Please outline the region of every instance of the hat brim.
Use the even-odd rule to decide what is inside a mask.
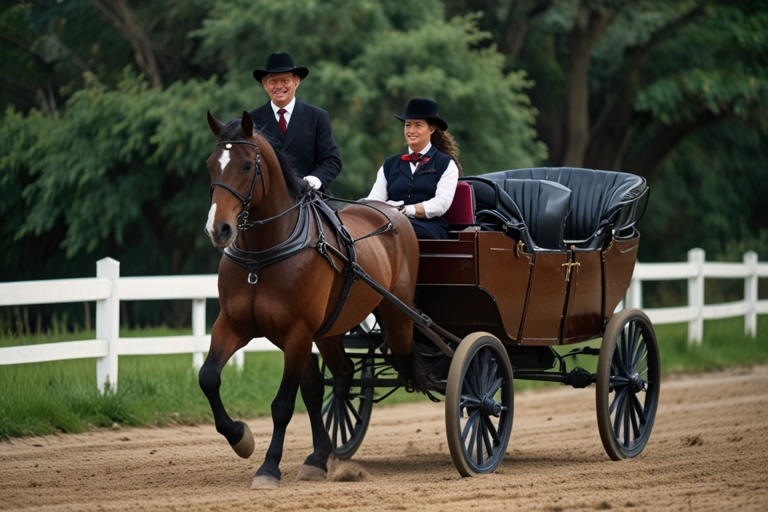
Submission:
[[[448,127],[448,123],[441,118],[437,117],[414,117],[410,116],[406,117],[395,114],[394,116],[399,120],[403,122],[408,119],[425,119],[431,122],[444,131],[446,131]]]
[[[282,73],[291,72],[297,75],[300,79],[304,79],[308,75],[309,71],[306,67],[286,67],[282,68],[276,68],[268,70],[260,70],[258,69],[253,71],[253,76],[257,81],[261,82],[264,77],[269,74],[277,74]]]

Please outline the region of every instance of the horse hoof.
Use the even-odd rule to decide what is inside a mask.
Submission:
[[[304,464],[300,469],[297,476],[297,480],[312,481],[325,481],[327,478],[327,471],[324,470],[315,466]]]
[[[251,486],[252,489],[267,489],[278,488],[280,481],[274,477],[267,475],[256,475],[253,479]]]
[[[242,422],[237,422],[243,425],[243,436],[239,442],[232,446],[233,450],[242,458],[249,458],[255,450],[255,443],[253,435],[248,425]]]

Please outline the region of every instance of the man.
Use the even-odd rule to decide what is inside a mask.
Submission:
[[[327,112],[312,105],[299,101],[295,97],[295,93],[301,82],[308,74],[308,69],[304,67],[296,67],[291,56],[284,51],[268,55],[264,71],[258,69],[253,72],[254,78],[261,83],[271,99],[268,103],[250,112],[256,127],[276,141],[283,152],[290,156],[295,169],[313,188],[328,193],[331,183],[341,171],[341,161],[329,117]]]

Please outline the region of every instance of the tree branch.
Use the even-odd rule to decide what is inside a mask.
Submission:
[[[731,116],[731,112],[723,111],[715,113],[710,110],[702,110],[696,118],[677,122],[669,125],[665,125],[635,154],[625,164],[624,171],[643,176],[650,183],[655,179],[666,156],[684,137],[696,130]]]

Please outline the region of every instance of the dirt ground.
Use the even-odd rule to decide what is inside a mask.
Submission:
[[[147,429],[121,428],[75,435],[59,435],[0,442],[0,510],[232,510],[410,510],[446,512],[450,510],[535,510],[552,511],[601,510],[768,510],[768,365],[711,374],[667,378],[662,382],[659,410],[652,436],[643,454],[634,459],[612,463],[602,449],[595,418],[594,387],[581,390],[565,387],[520,393],[516,395],[514,427],[505,460],[494,474],[468,479],[461,478],[451,462],[445,435],[443,404],[424,403],[374,408],[371,426],[359,451],[351,461],[333,463],[327,482],[299,482],[294,478],[311,445],[306,414],[296,414],[289,428],[282,465],[283,481],[279,490],[250,490],[251,477],[260,464],[271,434],[271,419],[263,418],[248,421],[256,440],[256,453],[248,460],[239,459],[211,425]]]

